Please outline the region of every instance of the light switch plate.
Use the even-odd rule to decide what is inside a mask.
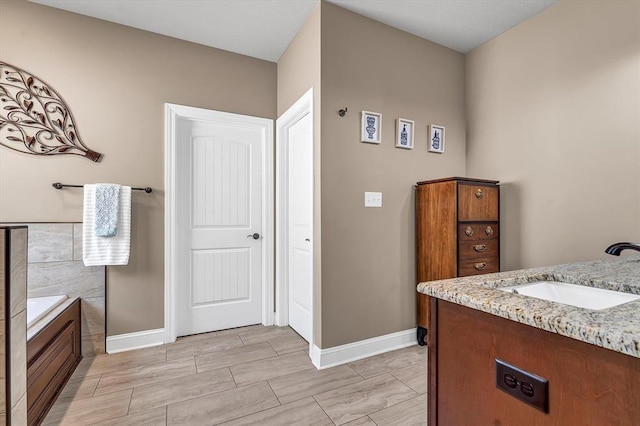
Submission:
[[[380,192],[365,192],[365,201],[364,206],[367,207],[382,207],[382,193]]]

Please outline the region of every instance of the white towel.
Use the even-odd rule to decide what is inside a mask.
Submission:
[[[100,237],[95,235],[95,193],[96,185],[89,184],[84,186],[83,219],[83,261],[86,266],[119,265],[127,265],[129,260],[131,227],[131,187],[126,186],[122,186],[120,192],[120,203],[119,210],[118,231],[116,235],[112,237]]]

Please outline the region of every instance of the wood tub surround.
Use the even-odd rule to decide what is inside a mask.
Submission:
[[[497,288],[541,280],[559,281],[640,294],[640,257],[630,256],[624,259],[605,260],[421,283],[417,289],[430,297],[430,310],[428,344],[428,425],[480,424],[485,425],[640,425],[640,300],[601,310],[584,309],[502,291]],[[496,359],[548,380],[548,411],[538,409],[498,388]]]
[[[456,177],[449,178],[418,182],[416,188],[416,223],[417,275],[418,282],[422,282],[496,272],[500,270],[499,231],[499,181]],[[429,320],[429,301],[427,296],[418,293],[418,343],[423,344]]]
[[[29,425],[40,425],[82,358],[81,343],[81,314],[80,299],[76,298],[70,305],[29,340],[27,344],[27,416]]]

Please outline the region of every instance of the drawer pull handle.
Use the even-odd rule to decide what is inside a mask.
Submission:
[[[486,262],[483,262],[479,263],[475,263],[473,268],[479,271],[483,270],[487,267],[487,263]]]
[[[481,199],[482,198],[484,194],[483,195],[483,190],[479,188],[478,188],[475,193],[475,195],[477,199]]]
[[[487,228],[485,230],[485,234],[490,237],[491,236],[492,236],[494,232],[491,226],[487,226]]]
[[[472,228],[471,226],[467,226],[466,230],[465,231],[466,236],[471,237],[473,234],[474,233]]]
[[[477,252],[484,252],[487,248],[485,244],[480,244],[482,245],[476,245],[474,246],[474,250]]]

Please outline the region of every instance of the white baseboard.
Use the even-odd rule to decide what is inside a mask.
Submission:
[[[312,362],[317,369],[323,369],[343,364],[375,355],[410,346],[417,344],[416,328],[393,333],[364,340],[326,349],[321,349],[315,345],[311,349],[311,358]]]
[[[149,347],[161,345],[165,343],[165,329],[155,329],[118,335],[110,336],[106,337],[106,352],[110,354]]]

